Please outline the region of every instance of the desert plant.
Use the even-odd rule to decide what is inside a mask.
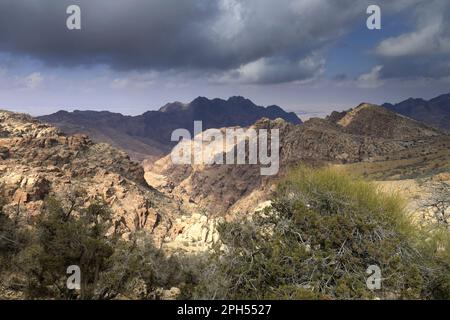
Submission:
[[[49,198],[46,202],[45,209],[31,230],[33,241],[15,257],[15,265],[25,275],[26,291],[29,298],[78,298],[78,293],[67,288],[66,283],[67,276],[66,271],[69,266],[76,265],[82,270],[80,299],[91,299],[100,274],[104,267],[106,259],[113,254],[113,244],[116,239],[107,239],[106,234],[110,227],[109,210],[104,204],[99,202],[93,203],[86,207],[77,207],[77,215],[73,214],[74,208],[65,209],[57,199]]]
[[[17,290],[27,298],[34,299],[115,299],[120,298],[143,299],[160,299],[164,288],[177,287],[185,279],[179,269],[178,260],[174,257],[168,257],[153,245],[151,238],[143,232],[131,233],[127,241],[123,240],[114,230],[109,207],[100,200],[84,199],[86,193],[77,191],[76,194],[69,195],[62,201],[55,198],[46,199],[43,211],[35,223],[24,231],[27,241],[21,241],[15,230],[13,222],[0,215],[0,250],[6,245],[10,253],[7,258],[12,262],[8,265],[2,265],[10,275],[14,274],[18,285]],[[80,290],[74,290],[66,285],[68,277],[67,270],[68,266],[79,266],[81,273]],[[14,240],[14,247],[9,243]],[[2,255],[7,251],[1,250]]]
[[[421,298],[426,284],[422,255],[416,247],[417,231],[404,214],[403,203],[396,195],[387,195],[378,191],[375,186],[358,178],[351,177],[328,168],[316,170],[303,167],[290,172],[279,185],[271,207],[250,217],[222,224],[219,229],[223,246],[217,248],[209,269],[204,272],[204,279],[197,288],[197,296],[205,298],[248,299],[263,299],[267,298],[284,299],[318,299],[401,298]],[[367,267],[375,265],[381,269],[382,283],[380,290],[372,291],[367,286]]]

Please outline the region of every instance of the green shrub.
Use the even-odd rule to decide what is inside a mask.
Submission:
[[[69,290],[66,285],[67,275],[67,266],[78,265],[82,272],[80,297],[85,300],[93,297],[95,286],[99,278],[99,274],[105,267],[105,262],[113,253],[113,245],[117,239],[107,239],[106,234],[110,226],[110,214],[108,208],[100,202],[92,204],[85,208],[79,207],[76,215],[73,207],[68,210],[62,206],[61,202],[50,197],[46,202],[45,209],[31,230],[32,240],[14,259],[15,265],[25,277],[25,293],[30,298],[77,298],[78,292]]]
[[[223,224],[218,228],[224,247],[217,247],[208,270],[204,271],[195,296],[201,298],[250,299],[317,299],[432,298],[445,295],[441,291],[448,293],[448,264],[441,262],[430,271],[429,262],[425,257],[424,248],[418,246],[422,233],[410,223],[404,212],[402,200],[395,195],[380,193],[375,186],[363,180],[345,175],[328,168],[316,170],[301,168],[290,172],[279,185],[274,197],[272,207],[251,217]],[[380,290],[370,291],[366,284],[367,277],[366,270],[371,264],[381,268],[382,285]],[[438,282],[439,290],[429,290],[429,284]],[[433,250],[429,248],[427,252],[431,254]]]
[[[14,279],[15,287],[8,289],[17,291],[21,296],[31,299],[160,299],[163,289],[179,285],[184,281],[177,258],[167,258],[165,254],[154,246],[150,236],[143,233],[131,233],[129,241],[122,240],[119,234],[114,234],[111,213],[109,207],[101,201],[94,201],[89,204],[84,201],[85,192],[77,192],[66,197],[67,202],[49,197],[45,202],[44,210],[35,223],[22,232],[28,240],[19,242],[18,225],[0,214],[0,260],[1,266],[0,275],[9,280]],[[71,290],[67,288],[66,282],[68,278],[67,268],[72,265],[80,266],[81,275],[81,290]],[[11,239],[20,244],[11,246]],[[2,261],[9,262],[3,265]]]

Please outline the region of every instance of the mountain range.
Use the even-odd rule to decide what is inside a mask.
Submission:
[[[204,97],[199,97],[188,103],[175,102],[166,104],[157,111],[149,111],[137,116],[128,116],[107,111],[59,111],[53,114],[37,117],[42,121],[55,126],[68,134],[85,134],[90,136],[94,141],[107,143],[128,153],[132,159],[137,161],[148,160],[153,161],[161,158],[168,154],[176,142],[170,141],[171,134],[175,129],[184,128],[193,133],[193,120],[201,120],[203,124],[203,129],[239,126],[244,127],[250,126],[263,117],[272,120],[279,118],[293,124],[303,123],[296,114],[286,112],[281,108],[274,105],[266,107],[258,106],[248,99],[236,96],[226,100],[220,99],[208,99]],[[450,94],[445,94],[429,100],[411,98],[396,104],[385,103],[383,107],[396,113],[438,128],[450,129]],[[377,126],[377,131],[369,127],[376,123],[380,124],[384,121],[371,121],[371,119],[362,119],[360,129],[380,137],[392,134],[391,130],[395,130],[396,126],[392,123]],[[348,111],[334,112],[329,116],[330,120],[339,119]],[[384,112],[377,115],[388,120],[393,118]],[[397,132],[404,133],[403,131],[397,128]]]
[[[289,113],[274,105],[266,107],[258,106],[248,99],[241,97],[232,97],[227,100],[199,97],[187,104],[179,102],[169,103],[162,107],[157,111],[150,111],[138,116],[126,116],[118,113],[89,111],[76,111],[72,112],[60,111],[50,115],[39,117],[39,120],[55,126],[68,134],[80,133],[89,135],[95,142],[105,142],[125,151],[135,160],[159,158],[168,153],[177,142],[171,142],[171,133],[178,128],[188,129],[192,133],[194,120],[200,120],[203,124],[203,129],[238,126],[246,127],[251,125],[261,118],[275,119],[280,118],[294,124],[301,124],[300,120],[295,113]]]
[[[419,121],[432,125],[446,129],[450,129],[450,93],[448,94],[444,94],[429,100],[425,100],[420,98],[410,98],[397,104],[385,103],[383,106],[393,111]]]
[[[303,123],[294,115],[283,111],[277,107],[259,107],[244,98],[237,97],[226,100],[199,98],[188,104],[174,103],[136,117],[107,112],[60,112],[37,120],[29,116],[0,110],[0,195],[7,201],[4,209],[12,214],[19,209],[30,215],[23,219],[39,216],[47,196],[65,196],[78,187],[86,190],[90,199],[103,198],[111,208],[117,231],[125,237],[130,232],[141,229],[151,234],[157,244],[173,250],[201,251],[207,249],[217,236],[216,224],[222,218],[231,218],[252,212],[270,198],[274,186],[287,170],[301,163],[317,166],[329,165],[342,166],[351,172],[378,179],[413,179],[432,176],[450,170],[450,137],[446,132],[394,112],[383,107],[365,103],[343,112],[334,112],[324,119],[313,118]],[[189,127],[194,118],[204,120],[204,130],[209,127],[222,128],[239,124],[257,129],[280,129],[280,170],[278,176],[264,177],[260,175],[260,165],[174,165],[168,152],[171,146],[163,143],[172,128]],[[156,147],[161,154],[158,161],[147,160],[142,166],[132,161],[126,153],[104,143],[97,143],[85,135],[73,131],[97,134],[97,139],[109,140],[123,150],[147,146],[147,150],[134,149],[144,156]],[[69,128],[68,135],[61,132]],[[51,126],[43,121],[56,123]]]

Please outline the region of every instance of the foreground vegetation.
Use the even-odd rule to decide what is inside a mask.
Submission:
[[[330,169],[311,170],[307,168],[300,168],[288,174],[274,195],[272,206],[252,216],[221,224],[219,228],[221,239],[211,255],[198,257],[167,256],[159,249],[155,248],[144,234],[136,233],[127,241],[122,240],[111,224],[109,208],[99,200],[88,205],[82,203],[82,192],[64,199],[47,198],[44,212],[31,227],[21,223],[20,216],[7,217],[0,210],[0,276],[2,287],[0,294],[2,298],[112,299],[116,298],[153,299],[165,298],[162,290],[177,286],[181,291],[178,298],[199,299],[388,299],[450,299],[450,238],[448,229],[438,225],[414,226],[405,215],[402,201],[396,196],[381,193],[371,184]],[[66,285],[67,275],[66,270],[69,265],[79,265],[83,274],[80,291],[68,290]],[[381,271],[381,289],[371,291],[366,284],[368,266],[378,266]]]
[[[312,170],[303,168],[292,171],[279,186],[272,206],[254,216],[223,224],[219,229],[224,246],[216,249],[208,270],[196,290],[196,297],[234,299],[371,299],[375,298],[390,299],[450,299],[450,239],[448,230],[437,226],[418,227],[413,225],[405,215],[402,200],[395,195],[387,195],[380,192],[371,184],[359,179],[350,177],[330,169]],[[369,290],[366,283],[368,277],[367,268],[373,265],[380,267],[382,280],[380,290]]]
[[[168,258],[153,246],[150,238],[143,233],[134,233],[128,241],[122,240],[113,230],[108,207],[101,200],[85,206],[76,203],[82,198],[72,195],[72,201],[59,200],[52,198],[47,199],[44,211],[31,228],[20,223],[20,217],[8,218],[0,212],[0,282],[3,286],[3,296],[0,290],[0,298],[57,299],[156,299],[160,297],[162,288],[180,283],[178,265],[175,258]],[[74,265],[79,266],[81,273],[80,290],[69,290],[66,284],[68,277],[67,268]]]

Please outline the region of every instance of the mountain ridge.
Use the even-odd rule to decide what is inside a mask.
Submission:
[[[82,111],[76,110],[72,112],[60,111],[53,114],[37,117],[42,121],[58,127],[68,134],[82,133],[91,136],[94,141],[110,143],[115,147],[127,151],[133,159],[140,160],[154,157],[158,158],[168,153],[175,143],[171,141],[171,133],[175,130],[181,128],[186,129],[193,133],[193,124],[195,120],[202,120],[204,129],[237,126],[247,127],[251,125],[261,118],[275,119],[280,118],[295,124],[303,123],[294,112],[285,112],[281,107],[273,105],[266,107],[258,106],[248,99],[239,96],[235,96],[225,100],[216,98],[211,100],[204,97],[199,97],[187,104],[176,102],[167,104],[155,111],[149,111],[137,116],[126,116],[119,113],[114,113],[106,111]]]
[[[423,98],[409,98],[396,104],[388,103],[383,104],[383,107],[416,120],[445,129],[450,129],[450,93],[446,94],[443,94],[429,100],[421,99]]]
[[[423,123],[416,120],[395,112],[387,108],[368,103],[362,103],[355,108],[340,112],[334,112],[326,119],[342,127],[345,132],[358,135],[363,135],[381,138],[392,139],[409,139],[418,137],[438,135],[442,133],[437,129],[432,128]]]

